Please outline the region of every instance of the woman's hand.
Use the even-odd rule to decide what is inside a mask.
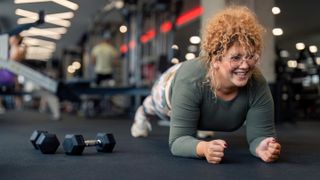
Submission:
[[[276,161],[279,157],[280,156],[281,146],[273,137],[269,137],[260,142],[256,149],[256,154],[265,162],[272,162]]]
[[[227,146],[226,142],[223,140],[217,139],[219,140],[213,140],[208,142],[204,141],[201,141],[197,146],[197,154],[201,157],[205,157],[208,163],[216,164],[220,163],[224,155],[224,150]]]

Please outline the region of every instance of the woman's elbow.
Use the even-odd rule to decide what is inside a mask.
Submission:
[[[177,154],[174,147],[174,140],[169,140],[169,148],[172,155],[177,156]]]

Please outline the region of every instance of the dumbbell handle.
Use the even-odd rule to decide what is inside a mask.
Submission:
[[[101,140],[85,140],[85,145],[88,146],[93,146],[100,145],[101,144]]]

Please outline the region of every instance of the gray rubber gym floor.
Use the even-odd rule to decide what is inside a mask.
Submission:
[[[228,143],[228,148],[225,153],[225,160],[219,165],[208,164],[205,160],[175,157],[170,154],[167,143],[168,135],[168,128],[158,126],[153,121],[153,131],[149,138],[137,139],[131,137],[129,131],[131,123],[130,118],[99,118],[90,120],[83,118],[64,114],[61,122],[50,121],[48,116],[32,111],[11,111],[0,115],[0,180],[7,180],[21,179],[26,180],[44,179],[48,180],[67,179],[87,180],[92,179],[97,180],[152,179],[170,180],[187,179],[242,179],[282,179],[311,179],[318,180],[320,176],[320,121],[300,121],[295,124],[285,124],[277,126],[279,137],[283,147],[281,159],[277,163],[267,164],[250,155],[247,146],[243,129],[230,133],[217,133],[217,138],[224,138]],[[113,153],[109,154],[96,153],[94,147],[86,148],[83,156],[68,156],[64,154],[61,145],[55,155],[45,155],[34,149],[29,141],[29,138],[34,129],[41,129],[56,133],[61,143],[66,133],[82,133],[86,139],[93,139],[97,132],[112,132],[115,136],[117,143]]]

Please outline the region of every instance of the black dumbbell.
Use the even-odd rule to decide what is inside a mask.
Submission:
[[[94,146],[96,147],[97,152],[112,152],[115,146],[116,142],[114,137],[113,134],[105,133],[97,133],[96,139],[94,140],[84,140],[84,139],[82,135],[68,134],[66,135],[64,140],[63,145],[64,150],[67,155],[81,155],[85,147]]]
[[[54,134],[49,133],[46,131],[39,130],[35,130],[32,134],[30,138],[30,140],[35,149],[39,149],[43,154],[54,154],[59,146],[60,144],[60,143],[56,135]]]

